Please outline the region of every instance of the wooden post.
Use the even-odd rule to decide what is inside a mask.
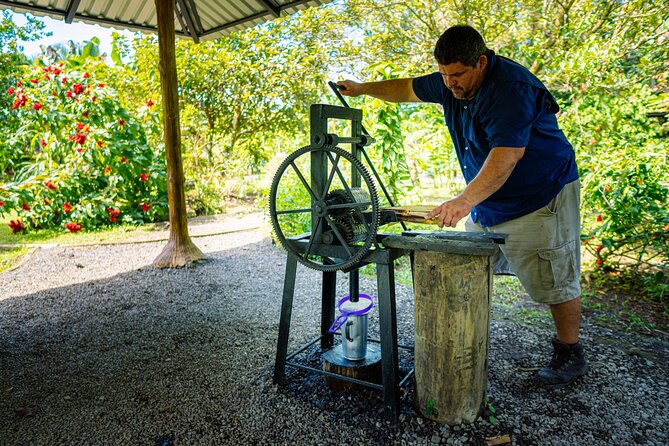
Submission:
[[[484,406],[487,378],[487,361],[492,271],[490,257],[484,256],[451,254],[438,252],[417,251],[414,258],[415,364],[417,399],[419,412],[428,418],[451,425],[474,422],[481,414]]]
[[[179,112],[176,64],[175,55],[174,0],[155,0],[157,18],[159,45],[159,66],[163,104],[164,139],[167,168],[167,184],[170,226],[170,238],[163,250],[154,261],[153,265],[160,268],[169,267],[184,266],[190,262],[204,258],[203,252],[192,243],[188,232],[184,188],[184,177],[181,154]]]
[[[493,274],[491,257],[498,249],[491,239],[482,238],[476,241],[462,239],[462,232],[453,240],[445,239],[443,231],[440,238],[395,236],[383,240],[383,245],[414,250],[414,319],[415,345],[414,360],[416,383],[416,399],[419,413],[430,419],[451,425],[474,422],[482,413],[485,405],[490,308]]]

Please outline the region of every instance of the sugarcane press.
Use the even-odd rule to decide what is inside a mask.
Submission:
[[[395,220],[393,212],[382,209],[377,191],[377,182],[391,207],[392,202],[365,150],[373,141],[362,126],[362,111],[358,109],[314,103],[310,110],[310,144],[295,151],[284,160],[277,170],[270,189],[269,210],[274,233],[288,253],[286,267],[274,375],[274,382],[285,383],[285,366],[299,368],[357,384],[382,390],[384,407],[391,416],[398,417],[400,389],[412,375],[413,369],[400,373],[398,358],[397,323],[395,292],[394,262],[401,256],[408,254],[407,250],[384,247],[380,242],[384,235],[378,233],[379,226]],[[329,330],[335,321],[336,273],[340,271],[349,274],[349,301],[357,302],[359,298],[359,268],[367,264],[376,264],[380,340],[381,384],[325,371],[299,362],[298,356],[307,349],[320,343],[320,351],[327,352],[334,347],[334,335]],[[288,346],[296,273],[298,263],[323,273],[322,288],[320,334],[304,346],[289,354]],[[339,144],[350,144],[350,150],[340,149]],[[304,227],[311,228],[302,234]]]

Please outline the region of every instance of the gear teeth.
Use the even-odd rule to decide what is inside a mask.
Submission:
[[[339,204],[344,204],[351,203],[352,199],[346,191],[342,189],[335,189],[327,193],[325,201],[328,205]],[[346,215],[350,215],[354,210],[351,208],[339,208],[335,209],[329,210],[328,214],[333,218],[337,219],[345,217]]]

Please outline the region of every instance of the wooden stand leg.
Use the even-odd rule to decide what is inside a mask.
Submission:
[[[295,257],[289,254],[287,257],[281,312],[277,345],[277,350],[275,362],[274,379],[275,384],[282,383],[285,377],[285,367],[290,326],[294,293],[297,262]]]

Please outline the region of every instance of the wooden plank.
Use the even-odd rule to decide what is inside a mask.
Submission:
[[[499,248],[497,245],[488,240],[482,238],[480,241],[462,240],[453,240],[430,237],[420,236],[411,237],[400,235],[391,235],[384,237],[381,241],[384,247],[391,248],[404,249],[416,251],[430,251],[454,254],[469,255],[490,256],[495,254]]]
[[[479,241],[491,241],[500,244],[504,244],[508,234],[503,233],[483,232],[472,232],[443,230],[434,230],[430,231],[426,230],[411,230],[409,231],[404,231],[401,235],[410,236],[418,236],[433,237],[443,239]]]

